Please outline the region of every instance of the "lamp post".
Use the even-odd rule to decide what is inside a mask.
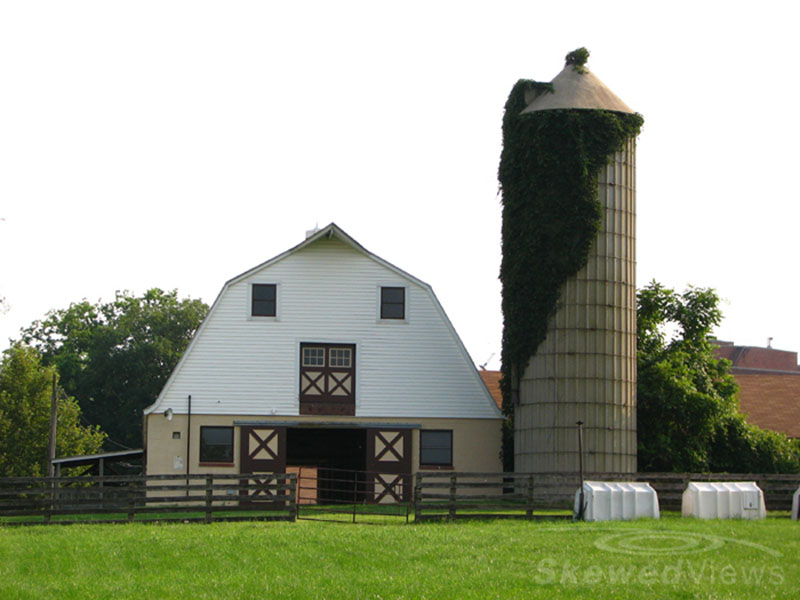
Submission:
[[[580,478],[579,499],[578,511],[576,517],[577,520],[584,520],[585,503],[584,486],[583,457],[583,434],[582,429],[583,425],[583,421],[577,421],[576,424],[578,428],[578,439],[579,461],[579,474]]]

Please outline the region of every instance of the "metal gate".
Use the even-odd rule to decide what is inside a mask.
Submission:
[[[378,487],[377,496],[375,480],[387,481],[386,474],[369,471],[362,471],[304,466],[297,468],[289,467],[288,471],[297,475],[297,519],[349,522],[391,523],[402,519],[408,523],[411,507],[411,501],[395,500],[398,496],[388,491],[395,489],[392,485]],[[393,474],[402,481],[410,481],[412,477],[410,473]]]

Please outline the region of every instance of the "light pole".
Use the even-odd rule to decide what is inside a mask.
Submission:
[[[578,511],[576,517],[577,520],[584,520],[585,503],[584,488],[583,456],[583,436],[582,431],[583,421],[577,421],[576,424],[578,428],[579,468],[580,484],[579,493],[579,502]]]

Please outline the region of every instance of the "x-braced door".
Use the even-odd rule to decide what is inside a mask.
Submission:
[[[409,501],[411,497],[411,429],[401,429],[378,428],[367,430],[367,448],[366,467],[369,484],[367,488],[371,501],[378,503],[392,503]]]
[[[246,502],[280,502],[279,496],[285,495],[284,491],[275,490],[274,486],[286,482],[277,479],[274,474],[284,474],[286,470],[286,427],[258,426],[241,426],[240,445],[240,473],[251,475],[247,480],[250,486],[255,486],[241,492],[241,496],[247,496]]]

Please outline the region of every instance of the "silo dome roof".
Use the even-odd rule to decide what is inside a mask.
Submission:
[[[598,109],[628,113],[635,113],[599,79],[584,66],[567,64],[561,72],[552,80],[553,93],[545,91],[535,96],[527,105],[521,114],[544,110],[561,109]]]

